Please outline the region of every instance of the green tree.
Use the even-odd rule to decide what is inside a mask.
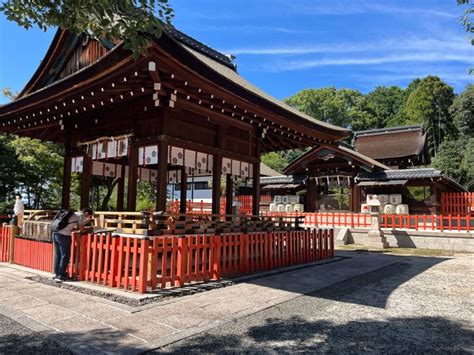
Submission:
[[[364,110],[365,106],[365,97],[359,91],[351,89],[342,89],[338,90],[334,87],[328,87],[317,89],[308,89],[301,91],[285,100],[288,104],[305,113],[317,119],[343,127],[351,127],[353,123],[354,118],[360,118],[360,112]],[[366,118],[366,119],[372,122],[374,117]],[[366,115],[372,115],[368,111]]]
[[[445,83],[435,76],[428,76],[422,80],[414,91],[408,97],[404,111],[406,119],[405,124],[423,124],[427,132],[429,145],[432,154],[436,156],[438,148],[445,138],[454,135],[456,131],[455,127],[450,116],[449,109],[453,102],[454,97],[453,88]]]
[[[377,86],[374,91],[370,92],[366,97],[368,110],[372,111],[372,117],[376,118],[374,123],[373,121],[373,127],[368,128],[382,128],[392,126],[403,125],[403,117],[402,110],[404,105],[406,94],[404,90],[396,86],[387,87],[381,86]]]
[[[288,165],[289,161],[284,157],[282,153],[276,152],[272,152],[264,154],[260,157],[262,162],[278,172],[282,173],[284,168]]]
[[[2,173],[0,176],[0,203],[3,207],[0,207],[0,213],[5,212],[5,208],[13,206],[13,202],[15,198],[15,194],[19,186],[18,182],[20,174],[23,170],[21,165],[17,158],[14,149],[9,145],[14,139],[14,137],[10,135],[0,135],[0,170]]]
[[[56,144],[48,142],[42,142],[36,139],[24,138],[17,137],[8,144],[14,151],[17,159],[21,166],[22,171],[19,177],[18,186],[21,190],[25,192],[28,199],[28,204],[34,208],[39,208],[54,207],[59,205],[62,178],[63,164],[63,149]]]
[[[452,115],[453,121],[458,130],[461,135],[468,137],[474,137],[474,85],[469,84],[464,91],[455,98],[453,103],[449,110],[451,115]]]
[[[456,139],[447,139],[439,147],[438,155],[432,160],[432,166],[440,170],[462,185],[471,190],[474,189],[474,137],[469,138],[463,137]]]
[[[18,0],[6,0],[0,7],[0,11],[4,12],[8,20],[13,21],[26,29],[36,26],[44,31],[49,27],[58,27],[69,30],[78,35],[85,33],[102,42],[114,43],[118,40],[124,40],[124,47],[133,51],[136,56],[145,53],[151,38],[160,36],[163,28],[163,23],[169,23],[174,15],[168,0],[136,0],[128,1],[106,0],[82,1]]]

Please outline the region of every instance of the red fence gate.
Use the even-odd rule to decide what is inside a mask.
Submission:
[[[444,215],[450,215],[448,214],[457,215],[467,215],[471,214],[474,215],[474,192],[465,192],[463,193],[442,193],[442,203],[441,201],[442,213]]]

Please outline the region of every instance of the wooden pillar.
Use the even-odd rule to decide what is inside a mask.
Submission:
[[[138,170],[138,147],[135,143],[131,142],[130,144],[129,167],[128,181],[127,194],[127,211],[135,211],[136,207],[137,184]]]
[[[354,212],[358,212],[356,211],[355,200],[355,188],[353,179],[351,178],[349,186],[350,189],[349,200],[350,211]]]
[[[89,201],[90,191],[92,176],[92,160],[89,155],[85,154],[83,157],[83,169],[81,179],[81,183],[80,206],[81,209],[89,207]]]
[[[158,144],[158,157],[157,180],[157,184],[156,207],[156,211],[166,211],[167,195],[167,186],[168,178],[167,174],[168,170],[168,140],[166,137],[162,137]]]
[[[253,189],[252,214],[255,215],[259,215],[260,209],[260,158],[259,161],[255,163],[253,163]]]
[[[262,133],[258,132],[256,140],[256,144],[255,157],[259,159],[253,164],[253,188],[252,215],[259,215],[260,209],[260,162],[261,140],[261,134]]]
[[[361,188],[355,184],[353,184],[353,186],[351,190],[352,204],[352,211],[357,213],[358,211],[359,213],[359,207],[361,200]]]
[[[233,177],[231,174],[227,174],[226,177],[226,206],[225,213],[229,215],[232,214],[233,196]]]
[[[117,190],[117,201],[116,210],[119,211],[123,211],[124,209],[124,200],[125,180],[125,167],[126,167],[125,163],[122,163],[121,168],[121,176],[119,180],[118,179]]]
[[[316,196],[317,190],[316,183],[315,179],[310,177],[308,180],[307,197],[307,206],[308,212],[315,212],[316,210],[316,204],[317,194]]]
[[[71,180],[71,159],[70,152],[66,151],[64,159],[63,169],[62,192],[61,208],[64,209],[69,209],[70,207],[70,202]]]
[[[222,161],[222,154],[214,154],[213,170],[212,191],[212,214],[220,214],[220,207],[221,187],[221,183]]]
[[[181,169],[181,181],[180,200],[180,213],[186,213],[187,209],[186,207],[187,197],[187,177],[186,168],[183,166]]]

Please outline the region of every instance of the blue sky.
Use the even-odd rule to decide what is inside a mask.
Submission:
[[[302,89],[332,86],[357,89],[365,93],[371,91],[378,85],[398,85],[404,87],[413,79],[431,74],[439,76],[460,92],[474,77],[467,74],[467,69],[474,66],[474,52],[466,34],[458,21],[464,9],[456,5],[456,0],[365,0],[240,0],[236,1],[210,0],[170,0],[177,14],[173,24],[180,30],[225,53],[235,55],[240,74],[269,93],[281,99],[293,94]],[[0,88],[8,87],[20,91],[31,76],[44,55],[55,31],[25,30],[8,21],[0,14]],[[0,103],[7,101],[0,98]]]

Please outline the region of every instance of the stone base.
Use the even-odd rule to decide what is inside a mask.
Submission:
[[[372,248],[384,249],[389,247],[389,244],[386,240],[386,238],[381,230],[370,230],[368,233],[367,239],[365,243],[364,244],[369,247]]]

